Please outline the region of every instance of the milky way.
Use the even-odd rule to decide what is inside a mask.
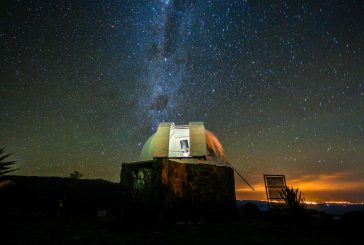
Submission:
[[[253,193],[236,178],[237,198],[264,198],[263,174],[285,174],[290,185],[302,188],[309,200],[341,200],[364,201],[364,179],[364,6],[362,1],[243,1],[191,1],[70,1],[45,1],[4,1],[0,10],[1,29],[0,34],[0,109],[0,144],[12,153],[20,169],[15,173],[25,175],[68,176],[71,171],[78,170],[87,178],[103,178],[119,182],[120,162],[137,161],[144,142],[162,121],[186,124],[191,121],[203,121],[208,129],[218,137],[224,147],[226,159],[253,184],[257,192]]]
[[[170,1],[162,1],[151,6],[150,22],[146,28],[145,35],[149,36],[150,40],[145,43],[145,50],[146,54],[145,63],[145,72],[140,79],[146,84],[146,88],[142,93],[142,98],[139,103],[142,112],[140,114],[142,118],[147,117],[150,121],[152,129],[155,130],[159,123],[163,121],[173,121],[177,118],[183,117],[182,111],[183,103],[183,81],[185,74],[185,69],[187,56],[186,43],[187,39],[191,36],[191,22],[193,17],[191,11],[192,6],[186,2],[180,3]]]

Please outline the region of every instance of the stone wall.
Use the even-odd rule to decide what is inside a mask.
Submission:
[[[186,163],[176,160],[159,159],[151,161],[123,164],[121,175],[121,184],[125,194],[126,209],[134,209],[133,212],[140,212],[135,210],[136,207],[142,210],[148,210],[148,212],[154,212],[161,216],[167,216],[175,220],[188,219],[197,219],[202,218],[207,219],[216,217],[223,218],[230,218],[235,215],[236,208],[236,204],[234,182],[234,174],[231,167],[212,164]]]

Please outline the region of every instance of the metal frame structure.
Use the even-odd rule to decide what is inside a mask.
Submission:
[[[279,209],[285,207],[284,197],[283,199],[279,194],[280,190],[287,187],[286,182],[285,175],[263,175],[264,179],[267,198],[268,203],[270,209]]]

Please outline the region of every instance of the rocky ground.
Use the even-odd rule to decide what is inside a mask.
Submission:
[[[123,224],[111,218],[95,219],[82,219],[33,217],[21,218],[1,218],[1,244],[190,244],[312,244],[363,244],[363,237],[362,233],[364,225],[363,213],[359,212],[344,217],[340,220],[333,220],[329,217],[322,216],[318,217],[307,216],[303,217],[295,217],[285,214],[272,215],[267,213],[248,215],[241,214],[240,220],[206,222],[202,221],[187,223],[181,222],[174,224],[161,226],[147,225],[141,220],[132,224]]]

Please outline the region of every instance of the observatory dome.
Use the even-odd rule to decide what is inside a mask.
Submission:
[[[141,152],[140,157],[142,161],[151,160],[155,158],[196,158],[209,160],[224,161],[224,151],[222,145],[215,135],[204,127],[203,122],[192,122],[187,125],[176,125],[173,123],[161,123],[158,128],[157,132],[151,135],[144,145]]]

